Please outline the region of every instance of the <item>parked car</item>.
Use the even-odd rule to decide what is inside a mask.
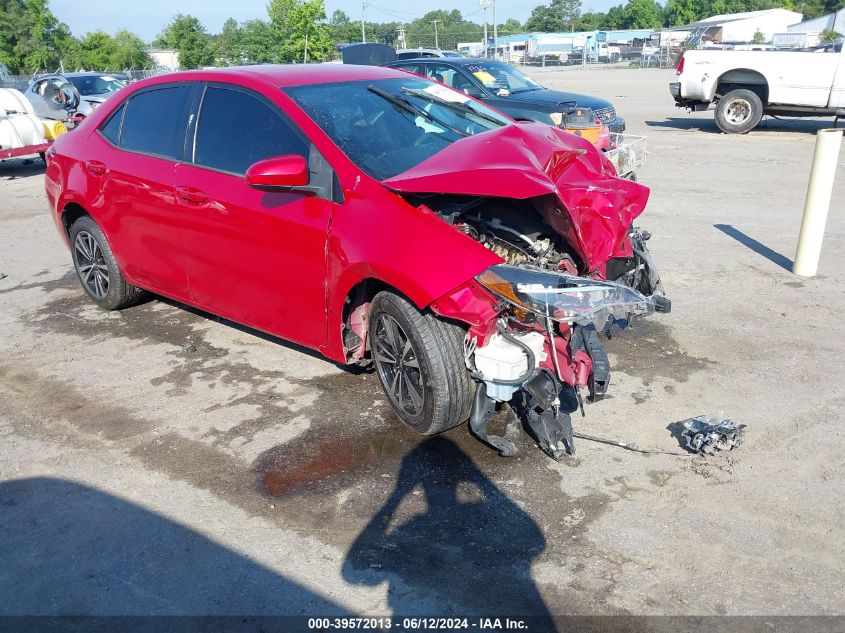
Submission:
[[[619,117],[613,104],[601,98],[547,89],[515,68],[503,62],[485,59],[457,58],[403,60],[386,63],[387,67],[402,69],[440,82],[479,100],[517,120],[532,120],[560,126],[568,109],[574,107],[591,108],[602,123],[614,133],[622,133],[625,129],[625,120]]]
[[[97,72],[79,72],[73,73],[42,75],[31,80],[24,93],[33,106],[37,115],[41,117],[65,121],[74,117],[83,118],[88,116],[111,95],[124,87],[125,82],[109,74]]]
[[[440,49],[418,48],[413,49],[396,49],[396,58],[399,60],[407,59],[430,58],[436,58],[453,57],[460,58],[464,57],[460,53],[452,51],[444,51]]]
[[[631,225],[645,207],[649,189],[616,176],[609,162],[589,142],[540,123],[518,123],[457,91],[398,70],[372,66],[252,66],[179,73],[133,83],[94,112],[74,133],[59,137],[48,154],[46,192],[56,226],[68,244],[82,288],[94,303],[109,310],[131,306],[145,289],[314,349],[340,364],[373,362],[391,405],[403,423],[423,434],[438,433],[469,420],[474,433],[506,454],[515,450],[507,440],[486,434],[486,421],[496,403],[509,401],[526,416],[546,452],[559,458],[572,441],[568,412],[574,410],[576,386],[584,386],[598,399],[607,387],[610,367],[596,332],[669,305],[641,235]]]
[[[840,42],[808,51],[773,50],[769,51],[691,50],[684,53],[677,67],[678,81],[670,83],[670,92],[678,107],[699,111],[715,106],[716,125],[725,133],[747,133],[758,125],[764,114],[799,117],[815,117],[824,116],[845,117],[845,53]]]

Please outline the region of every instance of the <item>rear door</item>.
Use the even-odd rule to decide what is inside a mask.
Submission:
[[[249,187],[243,178],[248,166],[262,159],[295,153],[313,161],[318,158],[307,139],[276,105],[257,92],[226,84],[205,85],[194,133],[192,164],[180,164],[175,171],[184,239],[184,264],[188,272],[190,301],[218,314],[314,348],[326,343],[326,255],[328,223],[335,204],[330,200],[300,192],[266,192]]]
[[[185,298],[187,280],[180,252],[183,244],[173,179],[176,164],[184,158],[186,129],[197,85],[189,83],[159,85],[136,93],[111,115],[89,139],[86,145],[87,162],[85,167],[90,189],[100,191],[92,214],[105,232],[121,267],[132,282],[145,288],[178,298]]]

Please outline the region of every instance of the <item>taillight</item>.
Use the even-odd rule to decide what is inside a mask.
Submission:
[[[676,75],[680,75],[683,73],[685,60],[684,56],[682,55],[679,61],[676,72]]]

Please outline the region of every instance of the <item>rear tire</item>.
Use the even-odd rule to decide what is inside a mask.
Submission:
[[[143,294],[142,290],[128,283],[121,272],[111,249],[103,233],[93,219],[84,215],[72,223],[69,232],[69,238],[74,266],[82,288],[91,300],[104,309],[113,310],[128,307],[138,302]]]
[[[719,101],[715,113],[715,119],[718,127],[725,133],[733,133],[744,134],[755,128],[762,118],[764,109],[761,99],[757,93],[747,89],[737,89],[729,92]]]
[[[402,422],[420,434],[427,435],[436,434],[457,426],[468,419],[473,395],[473,382],[465,365],[463,350],[464,330],[458,326],[440,319],[431,313],[423,313],[405,299],[391,292],[384,291],[377,294],[373,300],[369,321],[369,341],[376,369],[390,404]]]

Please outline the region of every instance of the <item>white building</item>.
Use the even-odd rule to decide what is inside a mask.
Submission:
[[[179,56],[178,51],[174,49],[151,48],[146,51],[157,67],[161,69],[174,71],[179,69]]]
[[[677,44],[687,41],[693,45],[709,43],[719,44],[749,42],[753,41],[755,34],[759,32],[763,34],[764,41],[769,42],[774,34],[787,31],[790,26],[800,22],[803,17],[801,13],[778,8],[766,10],[713,16],[688,25],[661,30],[661,46]]]
[[[845,7],[836,12],[801,22],[788,27],[788,32],[803,33],[820,33],[826,30],[834,31],[841,34],[845,34]]]
[[[483,42],[466,42],[457,44],[457,51],[463,55],[469,57],[482,57],[484,52],[484,46]]]

